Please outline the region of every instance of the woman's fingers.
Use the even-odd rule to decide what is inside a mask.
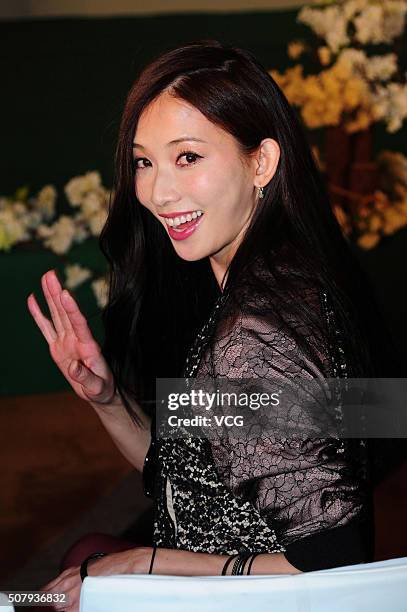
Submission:
[[[61,303],[65,310],[68,317],[74,333],[80,342],[86,343],[94,341],[92,334],[89,328],[85,317],[84,317],[74,299],[68,291],[64,289],[61,294]]]
[[[70,365],[68,371],[69,374],[73,380],[81,385],[84,395],[91,401],[98,401],[102,402],[105,401],[106,389],[106,385],[104,380],[93,372],[84,364],[78,361],[73,361]]]
[[[51,321],[44,316],[39,306],[33,293],[28,296],[27,300],[27,304],[30,312],[49,345],[54,342],[57,336],[55,329]]]
[[[71,567],[61,573],[58,577],[41,588],[41,592],[57,594],[64,594],[66,597],[66,602],[62,603],[54,603],[53,609],[67,611],[78,612],[79,608],[79,600],[81,587],[82,585],[79,573],[79,567]]]
[[[56,331],[60,336],[66,331],[62,321],[52,294],[48,285],[47,278],[50,272],[46,272],[41,278],[41,283],[44,295],[48,305]]]
[[[65,331],[70,332],[72,331],[72,327],[68,316],[61,302],[61,298],[62,288],[55,270],[52,270],[46,274],[46,280],[47,286],[52,298],[61,322]]]
[[[43,591],[49,591],[53,589],[63,580],[69,575],[70,575],[72,568],[68,568],[65,570],[54,579],[49,582],[45,585],[41,587],[42,592]]]

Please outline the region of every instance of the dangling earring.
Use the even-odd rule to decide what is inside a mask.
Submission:
[[[259,187],[258,190],[258,198],[261,199],[265,196],[264,195],[263,187]]]

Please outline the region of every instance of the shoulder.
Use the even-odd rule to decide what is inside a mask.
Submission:
[[[327,330],[322,308],[321,291],[317,283],[310,280],[293,268],[281,266],[271,272],[263,261],[258,260],[241,277],[239,282],[227,297],[218,317],[211,339],[208,355],[217,369],[223,364],[223,371],[230,365],[237,376],[250,369],[264,372],[264,367],[269,367],[288,370],[298,368],[321,372],[328,376],[329,364]]]
[[[317,320],[321,306],[321,286],[319,280],[308,272],[304,268],[293,254],[284,251],[277,254],[271,254],[267,257],[259,256],[241,272],[238,278],[230,290],[225,310],[228,315],[239,314],[246,318],[253,316],[257,318],[268,317],[272,321],[273,317],[280,322],[287,321],[288,324],[295,319],[299,322],[308,318]]]

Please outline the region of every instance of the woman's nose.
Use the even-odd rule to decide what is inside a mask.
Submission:
[[[154,205],[161,208],[169,204],[177,202],[180,198],[179,189],[176,187],[172,178],[168,173],[164,173],[159,176],[158,173],[152,185],[151,200]]]

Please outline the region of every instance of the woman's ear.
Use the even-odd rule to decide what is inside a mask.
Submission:
[[[262,140],[254,156],[253,161],[254,172],[253,181],[255,187],[265,187],[273,177],[276,171],[280,157],[280,147],[275,139],[267,138]]]

